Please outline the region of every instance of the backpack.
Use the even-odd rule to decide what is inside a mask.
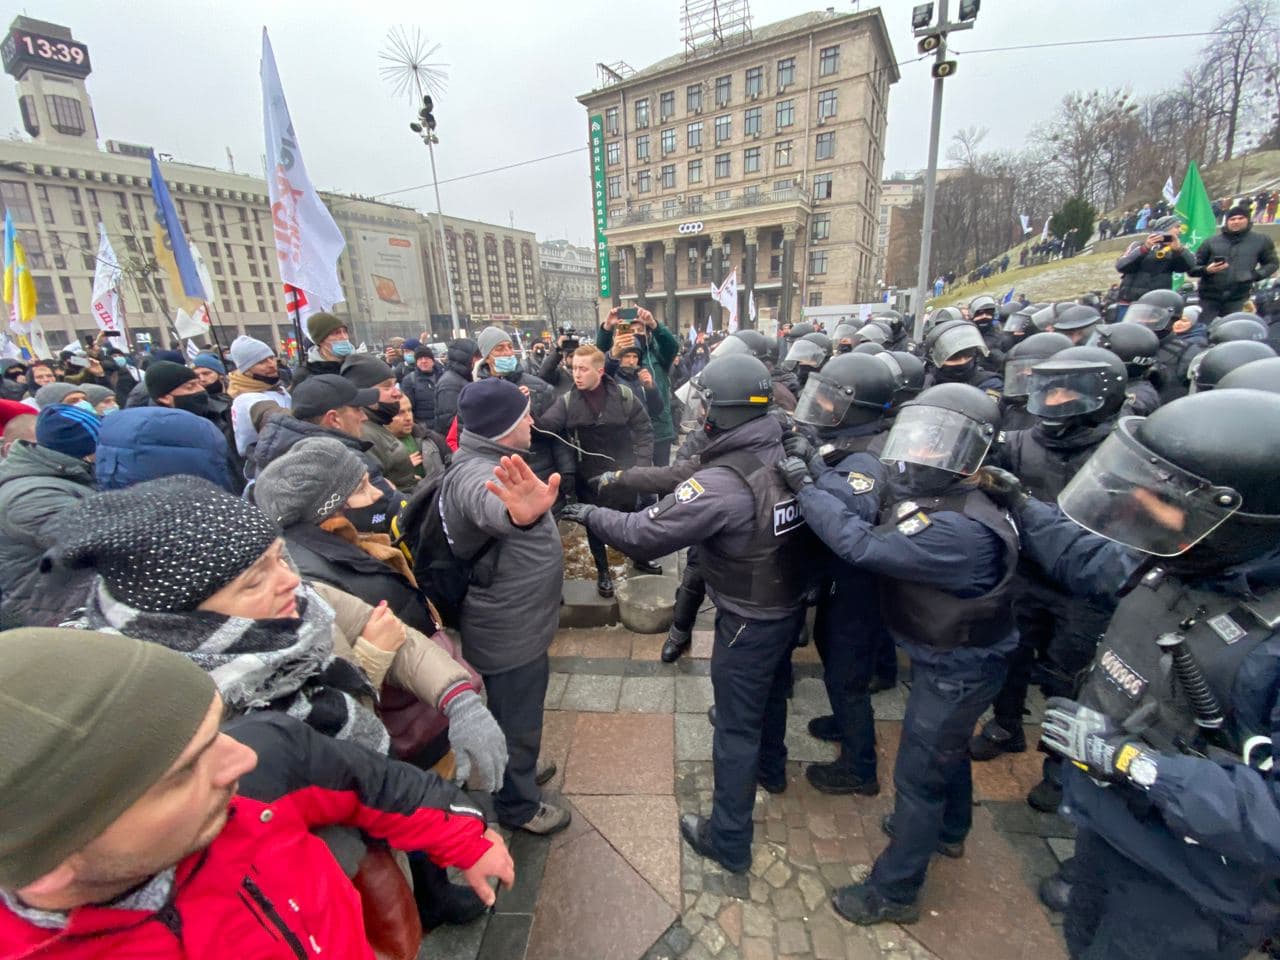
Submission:
[[[499,542],[491,537],[467,559],[455,556],[443,516],[442,492],[448,469],[436,476],[419,484],[410,499],[405,502],[391,523],[392,544],[401,550],[409,562],[420,589],[434,605],[445,625],[455,628],[459,627],[462,605],[470,585],[481,580],[477,577],[476,564]]]

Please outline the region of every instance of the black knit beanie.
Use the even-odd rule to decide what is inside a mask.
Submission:
[[[167,395],[184,383],[197,378],[194,370],[180,364],[167,361],[156,361],[149,366],[144,376],[145,387],[150,398],[155,400]]]
[[[1247,218],[1251,217],[1250,208],[1243,205],[1237,204],[1229,209],[1227,215],[1228,218],[1236,216],[1243,216]]]
[[[59,518],[54,539],[57,544],[42,560],[42,570],[52,563],[95,570],[104,580],[113,597],[136,609],[154,612],[183,612],[192,610],[255,563],[280,535],[279,527],[253,505],[203,479],[187,476],[172,476],[138,484],[123,490],[104,492],[80,501]]]

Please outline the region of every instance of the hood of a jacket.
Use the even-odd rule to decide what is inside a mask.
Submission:
[[[94,472],[101,490],[118,489],[159,477],[177,475],[200,476],[220,485],[225,485],[227,442],[215,424],[206,418],[181,410],[157,406],[125,409],[103,420],[94,467]]]
[[[254,452],[254,461],[262,468],[288,451],[296,443],[308,437],[324,436],[337,439],[358,453],[363,453],[373,447],[370,442],[352,437],[348,434],[302,420],[290,415],[272,416],[260,433]]]
[[[85,485],[92,488],[94,484],[92,466],[84,460],[74,458],[28,441],[19,441],[13,444],[8,455],[0,465],[0,485],[15,479],[39,477],[54,477]]]
[[[713,439],[702,451],[701,460],[705,464],[727,453],[743,451],[762,453],[770,451],[781,444],[783,429],[781,423],[773,416],[765,415],[729,430]]]

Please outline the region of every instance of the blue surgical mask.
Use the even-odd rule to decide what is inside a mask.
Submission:
[[[118,405],[112,405],[107,407],[102,411],[100,415],[105,418],[108,414],[109,415],[113,414],[119,411]]]
[[[98,415],[98,412],[92,403],[86,400],[80,400],[75,403],[74,406],[80,409],[96,415]]]
[[[340,340],[333,343],[330,348],[332,353],[339,357],[346,357],[354,352],[354,347],[350,340]]]
[[[414,359],[414,351],[404,351],[402,355],[405,362],[413,363]]]
[[[509,356],[501,356],[494,358],[494,366],[499,373],[507,373],[514,372],[518,366],[518,358],[513,355]]]
[[[127,357],[121,356],[116,356],[113,358],[117,367],[124,368],[127,364]]]

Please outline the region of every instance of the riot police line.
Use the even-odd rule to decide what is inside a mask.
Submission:
[[[1238,313],[1204,326],[1176,292],[1152,290],[1113,323],[1093,303],[998,304],[990,296],[931,312],[918,345],[892,310],[826,334],[800,323],[776,342],[752,330],[731,334],[693,381],[686,421],[694,426],[671,467],[621,471],[604,481],[669,495],[635,514],[571,503],[562,515],[633,557],[652,558],[691,548],[664,660],[680,656],[704,592],[717,609],[712,661],[714,802],[710,817],[683,816],[680,833],[695,851],[737,873],[750,867],[754,789],[786,790],[785,720],[792,659],[810,605],[832,713],[809,722],[811,734],[839,745],[837,760],[804,769],[816,790],[858,798],[880,792],[871,692],[892,683],[895,646],[911,661],[910,692],[894,769],[895,807],[881,825],[891,840],[865,880],[834,891],[834,910],[856,924],[915,921],[932,855],[962,857],[972,822],[972,763],[1029,748],[1022,726],[1028,688],[1037,684],[1050,696],[1040,738],[1045,774],[1027,801],[1076,825],[1076,854],[1040,890],[1045,903],[1066,912],[1065,935],[1072,957],[1198,957],[1242,957],[1277,929],[1280,893],[1280,794],[1272,776],[1272,730],[1280,721],[1280,366],[1263,323]]]

